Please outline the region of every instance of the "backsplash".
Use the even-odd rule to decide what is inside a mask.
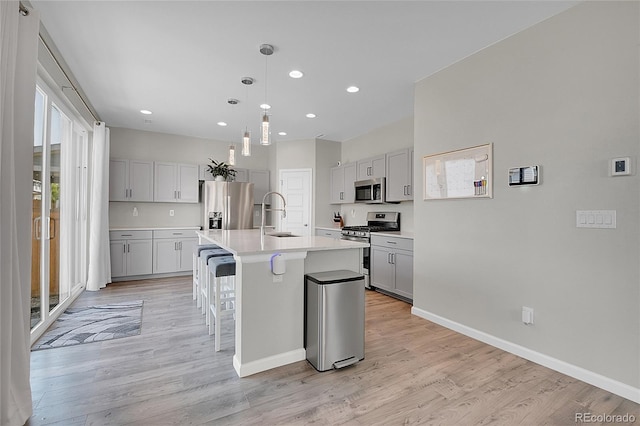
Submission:
[[[340,206],[340,211],[344,220],[344,225],[352,226],[357,225],[366,225],[367,221],[366,216],[369,211],[392,212],[400,212],[401,230],[405,232],[413,232],[413,202],[408,201],[397,204],[347,204],[335,207],[336,212]],[[333,222],[331,217],[324,220],[316,218],[317,226],[332,226]]]

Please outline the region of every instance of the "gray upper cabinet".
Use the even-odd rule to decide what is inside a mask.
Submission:
[[[355,199],[355,195],[354,182],[356,181],[357,167],[356,163],[349,163],[331,168],[330,181],[330,203],[335,204],[354,203]]]
[[[386,200],[390,202],[413,200],[413,147],[393,152],[386,154]]]
[[[181,164],[165,162],[155,162],[154,167],[154,201],[159,202],[198,203],[198,166],[187,164]]]
[[[109,190],[109,201],[124,201],[147,202],[153,201],[153,161],[122,159],[110,159]]]
[[[368,179],[386,177],[386,164],[385,155],[383,155],[372,157],[357,161],[357,180],[364,180]]]

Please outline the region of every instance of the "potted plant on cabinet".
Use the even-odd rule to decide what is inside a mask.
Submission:
[[[210,158],[209,159],[212,164],[208,165],[207,171],[212,174],[212,175],[216,181],[225,181],[234,180],[236,173],[236,171],[224,162],[218,162]]]

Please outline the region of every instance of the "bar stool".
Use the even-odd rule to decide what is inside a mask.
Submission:
[[[221,248],[215,244],[204,244],[195,246],[194,245],[193,254],[192,266],[193,270],[193,301],[198,299],[199,284],[198,277],[198,259],[200,254],[203,250],[212,249],[216,249]]]
[[[211,257],[208,261],[207,283],[208,293],[207,300],[209,301],[209,305],[207,309],[209,331],[209,335],[215,334],[215,351],[220,351],[221,329],[221,322],[223,317],[233,316],[235,312],[235,281],[236,263],[234,258],[230,256],[222,257]],[[226,277],[224,285],[221,281],[223,277]],[[215,325],[215,333],[212,331]]]
[[[207,296],[207,262],[211,257],[232,256],[231,253],[221,248],[209,249],[201,251],[200,254],[198,264],[199,288],[197,296],[197,307],[201,308],[201,312],[204,316],[206,313],[207,301],[205,300]],[[207,317],[207,326],[208,324],[208,315]]]

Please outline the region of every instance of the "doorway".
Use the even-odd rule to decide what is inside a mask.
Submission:
[[[31,286],[31,336],[32,342],[39,337],[69,303],[72,293],[80,288],[86,281],[87,219],[87,184],[88,132],[52,93],[51,89],[39,80],[36,87],[33,154]]]
[[[279,214],[279,229],[288,231],[295,235],[304,236],[308,236],[312,235],[312,226],[311,222],[312,218],[312,169],[281,169],[279,174],[280,188],[280,192],[284,195],[286,202],[286,217],[282,218]]]

